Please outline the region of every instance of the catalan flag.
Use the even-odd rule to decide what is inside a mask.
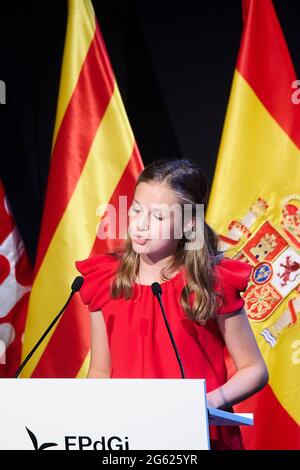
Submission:
[[[119,210],[119,196],[126,196],[130,205],[133,194],[135,181],[143,166],[124,108],[99,27],[90,0],[69,0],[67,26],[50,168],[33,284],[26,324],[23,352],[23,359],[28,353],[68,298],[72,281],[77,274],[74,264],[75,260],[86,258],[91,255],[121,249],[125,234],[117,217],[116,238],[105,239],[98,234],[105,232],[106,213],[108,204]],[[54,330],[49,334],[23,370],[21,377],[81,377],[86,375],[89,359],[89,315],[76,294]]]
[[[244,28],[214,176],[207,214],[207,220],[220,235],[220,245],[228,256],[246,261],[252,266],[252,279],[244,295],[247,313],[261,351],[268,366],[270,377],[268,386],[235,408],[237,412],[254,412],[254,428],[242,428],[246,449],[300,449],[300,373],[300,172],[300,106],[295,98],[295,83],[296,77],[287,46],[271,0],[243,0]]]

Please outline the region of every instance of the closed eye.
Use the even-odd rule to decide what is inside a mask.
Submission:
[[[140,209],[136,208],[137,207],[132,207],[131,210],[136,213],[140,212]]]

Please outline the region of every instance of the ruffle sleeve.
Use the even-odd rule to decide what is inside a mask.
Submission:
[[[224,257],[216,267],[216,291],[223,295],[223,301],[221,301],[216,314],[224,314],[237,311],[243,308],[245,304],[245,302],[240,293],[245,291],[250,279],[252,268],[249,264],[245,262]]]
[[[116,274],[119,262],[118,258],[112,255],[97,255],[86,259],[76,261],[75,265],[77,269],[84,277],[84,282],[79,292],[82,302],[87,305],[90,312],[100,310],[111,298],[111,287]]]

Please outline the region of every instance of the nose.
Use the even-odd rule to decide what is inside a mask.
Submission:
[[[144,230],[148,230],[149,226],[148,218],[148,214],[146,213],[140,213],[142,214],[138,217],[137,226],[138,230],[142,231]]]

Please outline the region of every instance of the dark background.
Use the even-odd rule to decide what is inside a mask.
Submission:
[[[93,0],[93,4],[106,44],[127,113],[145,165],[154,159],[166,157],[184,157],[199,161],[210,184],[212,180],[242,29],[241,0],[218,1],[177,0]],[[46,187],[56,108],[67,15],[67,4],[66,0],[50,1],[26,0],[22,2],[1,2],[0,17],[0,79],[6,82],[6,105],[0,106],[0,132],[1,174],[12,210],[32,262],[34,262]],[[300,78],[300,27],[299,0],[275,0],[274,4],[296,69],[297,78]]]

